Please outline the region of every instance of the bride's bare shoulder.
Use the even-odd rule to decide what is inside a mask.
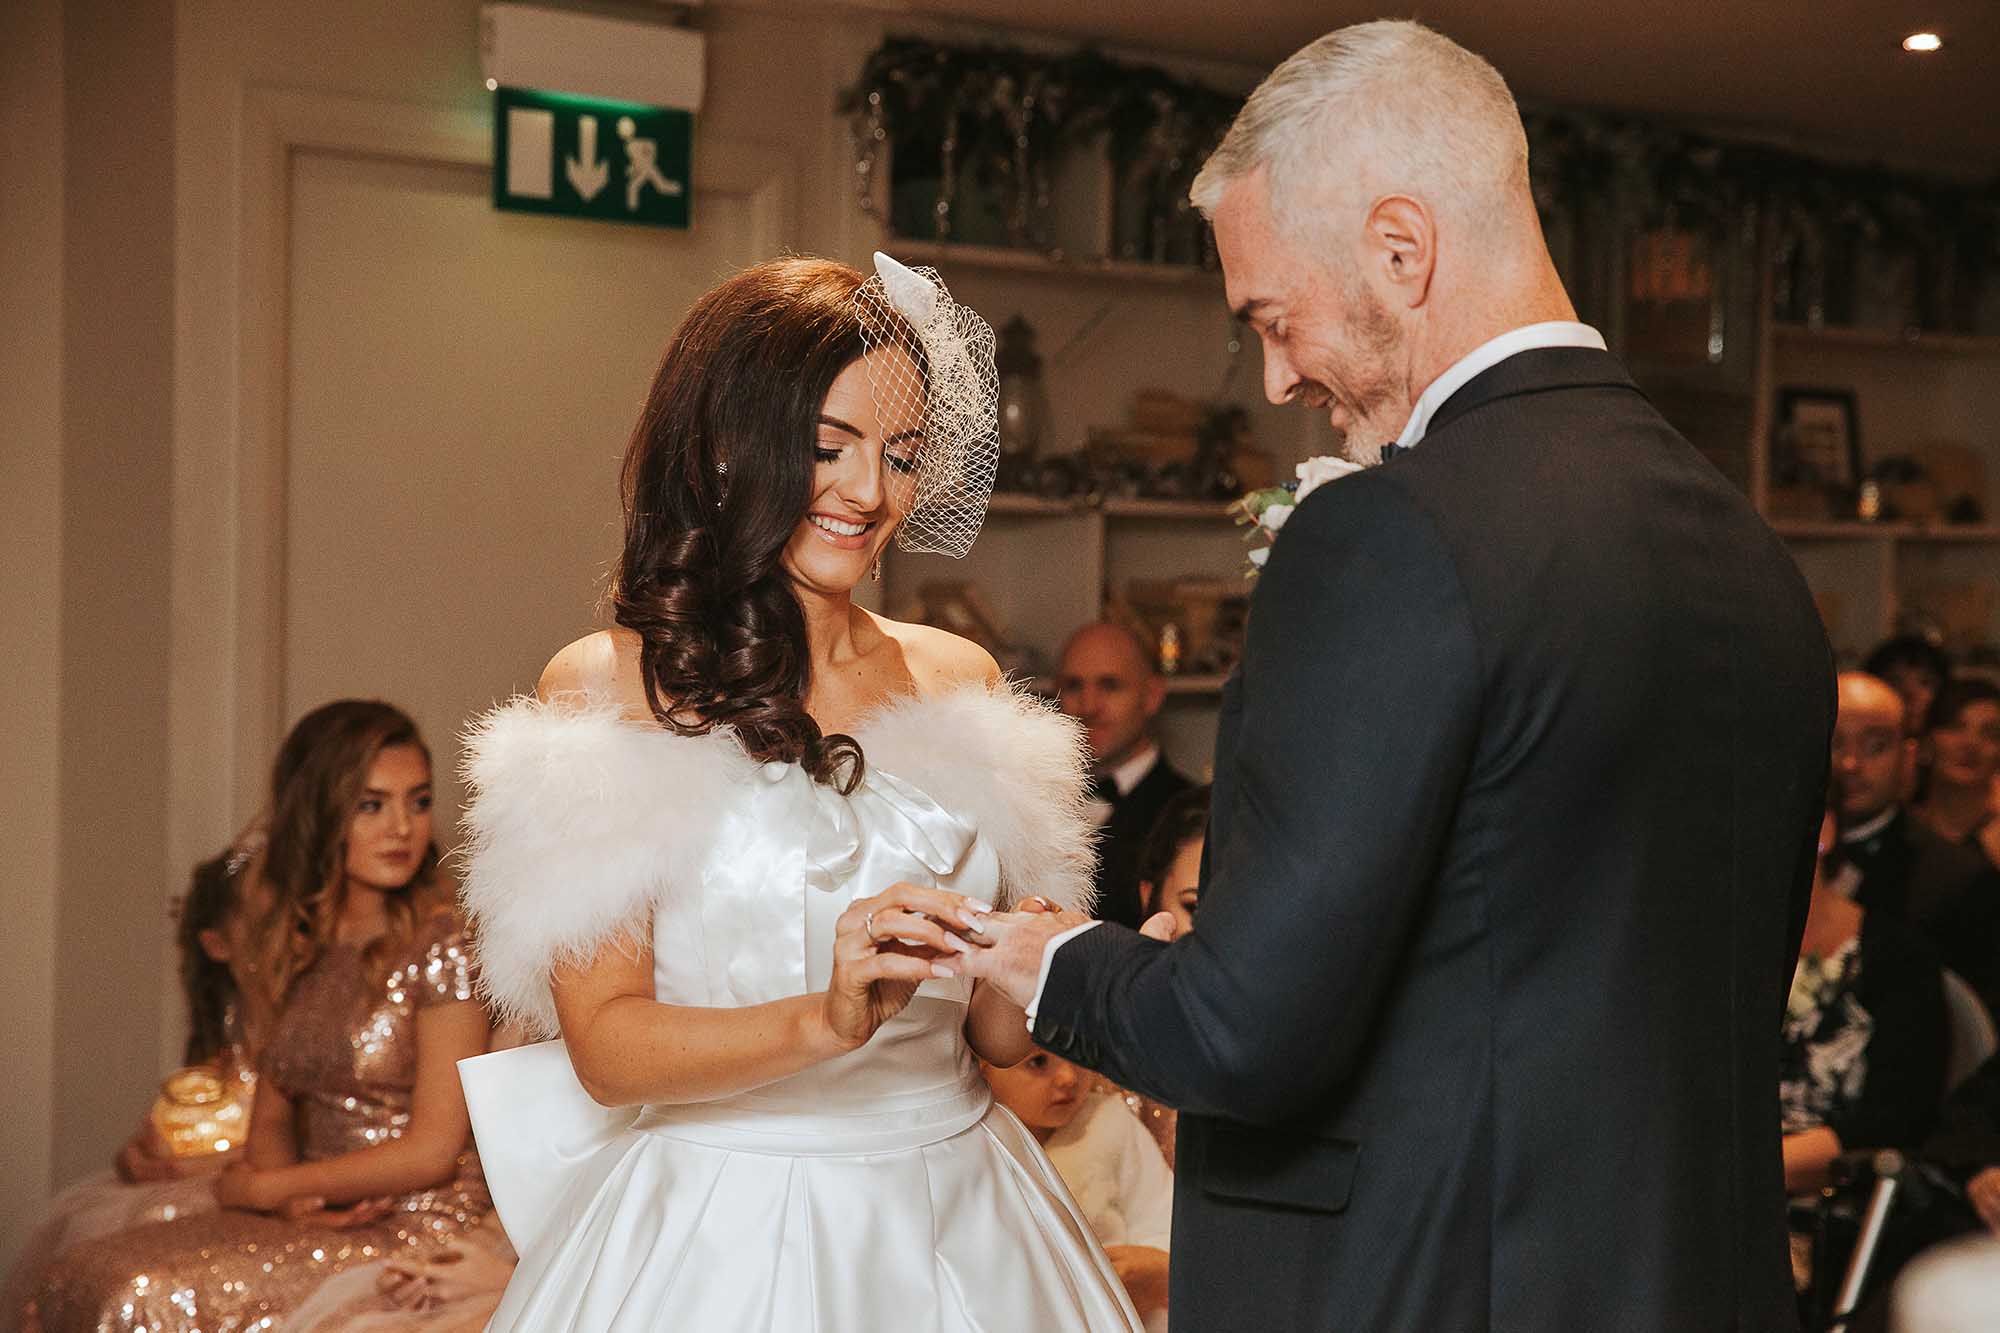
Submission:
[[[536,696],[545,702],[556,696],[567,694],[611,695],[630,708],[635,702],[640,715],[647,715],[640,659],[640,640],[635,632],[619,627],[592,633],[567,644],[550,659],[537,684]]]
[[[870,613],[877,627],[900,646],[908,670],[920,689],[926,694],[974,683],[989,684],[1002,678],[1000,670],[991,654],[977,643],[948,631],[928,625],[896,621]]]

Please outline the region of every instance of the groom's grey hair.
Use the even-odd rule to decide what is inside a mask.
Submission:
[[[1526,138],[1518,108],[1503,78],[1489,62],[1426,26],[1406,20],[1380,20],[1337,29],[1291,55],[1257,87],[1193,182],[1190,201],[1211,218],[1229,184],[1264,169],[1273,217],[1281,230],[1306,239],[1331,222],[1327,211],[1361,209],[1387,194],[1409,194],[1441,218],[1504,228],[1533,203],[1528,187]]]

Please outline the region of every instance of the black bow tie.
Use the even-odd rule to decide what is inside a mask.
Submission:
[[[1092,798],[1106,804],[1116,804],[1119,794],[1115,781],[1109,775],[1100,775],[1094,779],[1090,791]]]

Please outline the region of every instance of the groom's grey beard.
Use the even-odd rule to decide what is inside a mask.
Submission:
[[[1383,460],[1384,449],[1398,442],[1404,425],[1408,419],[1406,415],[1403,421],[1398,423],[1392,431],[1385,432],[1378,438],[1357,439],[1343,433],[1337,444],[1338,451],[1343,458],[1365,467],[1378,466]]]
[[[1383,447],[1396,441],[1409,417],[1409,394],[1401,372],[1404,334],[1385,306],[1365,287],[1358,273],[1349,273],[1344,282],[1345,326],[1351,340],[1369,362],[1370,375],[1348,377],[1369,400],[1347,403],[1348,412],[1357,419],[1345,433],[1336,429],[1336,452],[1349,461],[1368,467],[1381,463]],[[1383,417],[1393,412],[1393,423]]]

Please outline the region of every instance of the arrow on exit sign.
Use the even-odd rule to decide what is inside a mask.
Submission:
[[[690,224],[692,116],[688,111],[503,87],[495,91],[493,190],[495,208],[685,228]]]

